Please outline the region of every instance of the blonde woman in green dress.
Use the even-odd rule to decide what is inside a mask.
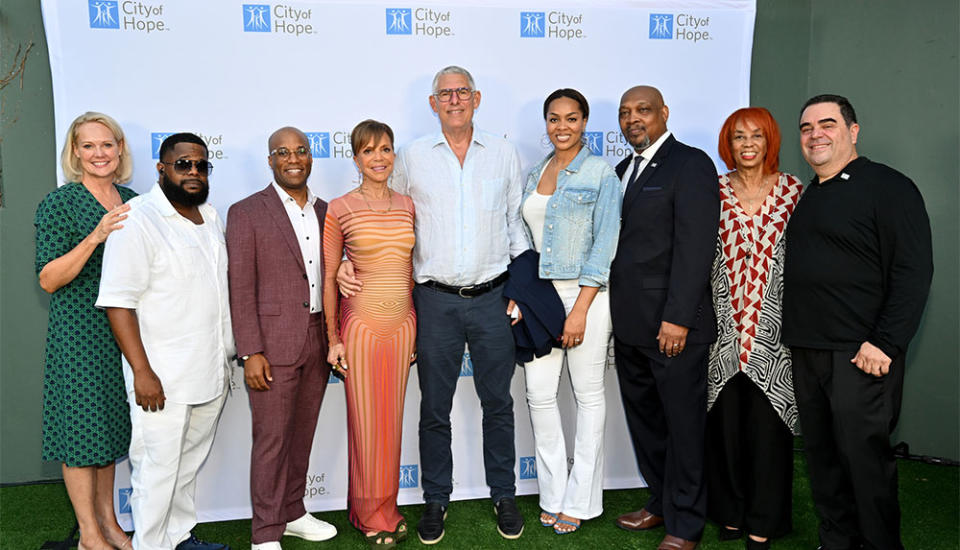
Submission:
[[[44,379],[43,430],[43,460],[62,462],[62,473],[80,530],[79,550],[131,549],[131,541],[117,523],[113,503],[115,461],[127,454],[130,440],[129,410],[121,367],[121,356],[104,312],[93,307],[98,294],[104,243],[111,233],[122,228],[129,206],[123,204],[137,193],[121,185],[132,178],[132,161],[121,127],[109,116],[89,111],[74,120],[68,131],[60,160],[66,184],[46,195],[36,212],[36,268],[41,288],[51,294]]]

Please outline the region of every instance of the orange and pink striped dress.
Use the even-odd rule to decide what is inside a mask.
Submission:
[[[412,301],[412,251],[415,243],[413,202],[408,196],[393,193],[390,200],[366,201],[358,192],[351,192],[329,202],[324,231],[325,289],[325,309],[336,312],[336,273],[344,250],[364,288],[352,298],[341,298],[339,310],[339,336],[345,347],[345,359],[348,369],[345,381],[347,412],[349,474],[348,508],[351,522],[362,531],[394,531],[402,518],[397,506],[403,406],[416,330],[416,319]]]

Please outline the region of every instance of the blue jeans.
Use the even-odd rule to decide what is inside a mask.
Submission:
[[[460,372],[465,343],[469,346],[474,372],[475,387],[481,402],[484,464],[486,479],[494,502],[515,495],[515,454],[513,401],[510,389],[515,367],[514,360],[515,347],[501,285],[480,296],[467,298],[418,285],[414,288],[413,297],[417,315],[417,366],[421,395],[419,438],[424,500],[447,506],[452,488],[452,461],[450,411]]]

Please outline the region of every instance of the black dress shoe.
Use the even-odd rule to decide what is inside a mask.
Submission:
[[[436,544],[444,537],[444,521],[446,518],[446,507],[436,502],[427,502],[424,507],[423,513],[418,523],[417,528],[418,536],[421,542],[426,545]]]
[[[496,504],[495,509],[497,516],[497,521],[498,531],[501,536],[507,539],[516,539],[520,537],[523,531],[524,525],[524,521],[522,516],[516,506],[515,499],[508,497],[504,497]]]

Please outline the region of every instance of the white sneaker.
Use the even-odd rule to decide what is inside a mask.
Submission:
[[[282,550],[282,548],[279,541],[273,541],[269,542],[255,544],[251,544],[251,550]]]
[[[287,523],[283,535],[286,536],[293,536],[312,541],[324,541],[333,538],[337,533],[336,527],[326,522],[316,518],[307,512],[305,515],[293,521]]]

